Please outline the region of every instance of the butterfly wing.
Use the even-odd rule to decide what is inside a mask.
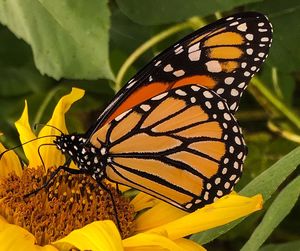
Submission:
[[[225,101],[213,91],[197,85],[189,85],[187,86],[177,87],[153,97],[119,115],[104,126],[92,136],[91,143],[105,154],[106,162],[105,172],[109,180],[129,186],[145,192],[187,211],[193,211],[198,208],[213,201],[230,192],[233,186],[238,180],[241,174],[243,162],[247,151],[240,128]]]
[[[181,86],[195,84],[205,87],[214,91],[226,101],[232,114],[237,110],[241,96],[252,76],[259,70],[261,65],[267,56],[272,39],[272,27],[268,20],[264,15],[253,12],[245,12],[221,19],[194,32],[164,51],[156,57],[145,67],[139,72],[119,91],[110,104],[99,117],[95,126],[89,130],[88,136],[92,135],[96,130],[116,117],[125,111],[153,97],[170,89]]]

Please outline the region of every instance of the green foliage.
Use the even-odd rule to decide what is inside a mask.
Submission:
[[[57,0],[49,1],[36,1],[20,0],[18,1],[0,1],[0,18],[1,22],[9,27],[13,31],[15,35],[25,40],[31,47],[33,52],[35,64],[42,74],[46,74],[56,79],[63,77],[81,79],[89,79],[106,78],[113,79],[113,75],[110,69],[108,58],[108,41],[109,17],[109,9],[105,0],[99,1],[61,1]]]
[[[279,224],[290,212],[295,205],[300,195],[300,176],[298,176],[285,187],[279,194],[269,208],[261,222],[257,227],[247,242],[240,251],[246,251],[257,250],[264,242],[269,236],[272,232]]]
[[[0,139],[8,146],[17,145],[17,137],[13,123],[18,119],[24,106],[24,99],[28,99],[31,123],[47,121],[56,103],[62,95],[68,93],[73,86],[86,89],[85,99],[80,100],[68,114],[69,131],[83,132],[91,125],[102,109],[125,82],[155,55],[167,46],[191,31],[222,16],[243,11],[258,11],[267,15],[274,26],[274,38],[269,57],[262,70],[253,81],[242,101],[242,105],[237,115],[245,132],[249,153],[245,166],[244,176],[236,188],[245,195],[263,194],[265,202],[265,212],[259,212],[245,219],[191,237],[201,243],[208,243],[214,240],[209,246],[219,245],[221,250],[238,250],[244,245],[243,250],[299,250],[300,218],[299,213],[289,214],[292,208],[299,208],[299,181],[300,147],[293,150],[300,142],[299,92],[300,48],[298,44],[300,40],[300,3],[296,0],[285,1],[275,0],[227,0],[221,1],[195,0],[179,1],[155,0],[151,1],[139,0],[116,1],[98,0],[60,0],[47,1],[43,0],[0,0],[0,53],[0,131],[6,135]],[[259,248],[265,241],[269,244]]]
[[[184,2],[177,0],[170,1],[168,0],[154,0],[150,1],[144,0],[126,0],[128,1],[117,0],[118,5],[121,10],[131,19],[136,22],[145,25],[155,25],[182,21],[193,16],[205,16],[210,15],[216,12],[228,11],[235,7],[237,7],[247,3],[256,2],[260,0],[232,0],[214,1],[204,0],[200,1],[196,0],[188,0]]]
[[[266,245],[259,249],[259,251],[283,251],[300,250],[300,241],[292,241],[294,242],[289,242],[282,244],[272,244]]]

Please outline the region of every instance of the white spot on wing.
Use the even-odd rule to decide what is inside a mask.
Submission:
[[[241,143],[240,138],[236,136],[235,139],[236,144],[241,145]]]
[[[175,91],[176,94],[180,96],[186,96],[187,94],[187,93],[180,89],[179,89]]]
[[[200,49],[200,42],[197,43],[189,47],[188,52],[190,53],[196,51]]]
[[[192,88],[191,89],[194,91],[199,91],[200,89],[200,87],[194,85],[190,87]]]
[[[247,26],[246,23],[244,23],[240,24],[238,27],[237,25],[237,29],[243,32],[245,32],[247,30]]]
[[[234,17],[230,17],[226,18],[226,21],[229,21],[234,19]]]
[[[235,26],[239,24],[239,22],[234,22],[229,25],[230,26]]]
[[[166,97],[168,93],[166,92],[161,94],[160,94],[150,99],[153,100],[159,100],[165,97],[165,95]]]
[[[224,93],[224,88],[220,88],[217,90],[217,94],[218,94],[220,95]]]
[[[268,42],[269,40],[269,38],[267,37],[262,37],[261,40],[263,42]]]
[[[147,112],[148,111],[152,108],[150,107],[152,106],[144,104],[140,106],[141,109]]]
[[[128,114],[131,110],[132,109],[128,110],[122,113],[115,118],[115,121],[119,121]]]
[[[243,82],[239,84],[238,87],[240,88],[244,88],[246,84],[244,83],[246,82]]]
[[[198,61],[199,60],[201,55],[201,51],[199,50],[197,51],[196,51],[189,53],[189,55],[188,56],[191,61]]]
[[[134,82],[129,82],[129,83],[126,88],[127,89],[131,88],[137,81],[132,81]]]
[[[170,72],[173,71],[173,67],[169,64],[165,66],[163,70],[166,72]]]
[[[205,104],[208,109],[211,109],[212,107],[211,103],[208,101],[206,101]]]
[[[252,55],[253,53],[253,49],[252,48],[248,48],[246,51],[246,52],[248,55]]]
[[[220,110],[224,110],[225,108],[224,103],[221,101],[218,102],[218,107]]]
[[[250,77],[250,72],[246,71],[244,72],[244,76],[248,77],[249,75]]]
[[[155,65],[155,66],[159,66],[161,64],[161,60],[160,60],[156,62]]]
[[[234,80],[234,77],[228,77],[226,78],[225,78],[224,82],[228,85],[232,84]]]
[[[230,106],[230,110],[235,110],[237,106],[237,103],[235,102]]]
[[[239,92],[235,89],[232,89],[231,91],[231,95],[234,96],[238,96]]]
[[[177,77],[183,76],[185,73],[185,71],[183,70],[176,70],[178,71],[174,71],[173,74]]]
[[[207,61],[209,62],[205,63],[207,67],[207,70],[210,72],[214,73],[221,72],[222,70],[221,66],[219,62],[220,61],[214,60],[210,60],[212,61]]]
[[[204,97],[209,98],[213,98],[213,95],[210,93],[212,92],[206,91],[203,92]]]
[[[175,54],[181,54],[179,53],[183,52],[183,46],[181,46],[179,47],[174,50]]]
[[[231,120],[231,118],[229,114],[228,113],[224,113],[224,115],[223,115],[226,120],[229,121]]]
[[[247,36],[245,36],[247,40],[252,41],[254,37],[253,34],[249,34],[251,33],[247,34],[245,35]]]

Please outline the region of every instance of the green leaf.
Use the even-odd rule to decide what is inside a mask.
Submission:
[[[279,224],[289,213],[292,209],[297,201],[300,194],[300,176],[298,176],[283,189],[276,198],[267,211],[262,220],[253,233],[250,238],[243,247],[240,251],[246,251],[257,250],[265,241],[269,237],[272,232]]]
[[[56,79],[65,78],[79,78],[92,79],[103,78],[114,79],[113,74],[109,65],[108,50],[109,10],[107,4],[107,0],[92,0],[88,1],[80,0],[76,1],[68,0],[63,1],[55,0],[50,1],[42,0],[20,0],[10,1],[0,0],[0,21],[8,27],[17,36],[25,40],[31,46],[36,66],[42,74],[46,74]]]
[[[269,89],[273,90],[273,93],[282,101],[289,105],[291,105],[293,100],[293,96],[296,84],[296,82],[293,76],[285,71],[281,71],[280,67],[279,69],[275,67],[270,67],[269,65],[265,65],[261,73],[261,77],[262,81]]]
[[[259,251],[283,251],[300,250],[300,241],[291,241],[293,242],[289,242],[281,244],[272,244],[266,245],[259,249]]]
[[[252,196],[259,193],[262,193],[265,203],[277,189],[282,182],[295,170],[300,163],[300,147],[298,147],[292,151],[288,154],[282,158],[269,168],[261,174],[251,182],[243,189],[238,193],[245,196]],[[207,243],[213,240],[221,235],[225,233],[240,223],[244,218],[235,221],[226,225],[209,230],[202,233],[199,233],[192,236],[191,239],[201,244]]]
[[[0,77],[1,75],[0,84],[0,97],[5,98],[15,97],[18,96],[22,96],[30,94],[33,92],[38,92],[42,93],[47,86],[51,85],[51,80],[43,77],[39,73],[33,66],[31,67],[19,67],[21,68],[13,67],[4,67],[0,68]]]
[[[118,9],[114,9],[112,13],[111,20],[110,41],[112,46],[111,47],[112,50],[118,49],[123,51],[122,52],[130,53],[139,46],[151,37],[152,29],[145,29],[145,27],[141,25],[137,24],[133,22]]]
[[[269,0],[265,1],[262,1],[249,6],[248,10],[261,11],[269,17],[274,29],[274,35],[272,47],[271,46],[268,62],[276,67],[281,71],[285,71],[289,72],[299,70],[300,68],[300,46],[299,48],[300,32],[299,18],[300,12],[300,2],[297,0],[282,1],[280,0]]]
[[[125,1],[121,0],[117,0],[118,5],[122,12],[125,14],[135,22],[146,25],[150,25],[163,24],[173,22],[177,22],[182,21],[190,17],[195,16],[206,16],[214,13],[220,11],[226,11],[230,10],[235,7],[240,6],[247,3],[256,2],[260,0],[220,0],[216,1],[204,0],[201,1],[197,0],[185,0],[187,1],[175,0],[171,1],[167,0],[154,0],[150,1],[146,0],[129,0]]]

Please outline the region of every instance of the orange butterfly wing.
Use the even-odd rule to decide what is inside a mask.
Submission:
[[[247,151],[241,130],[233,115],[238,108],[241,96],[251,78],[260,68],[267,55],[272,39],[272,28],[266,17],[259,13],[249,12],[222,19],[199,30],[186,37],[157,56],[121,89],[110,104],[99,117],[95,126],[90,129],[86,135],[88,141],[101,152],[106,177],[112,181],[133,187],[161,199],[186,211],[192,211],[215,200],[230,192],[234,185],[240,178]]]
[[[195,85],[189,85],[171,89],[167,92],[162,93],[123,113],[115,118],[92,136],[91,143],[100,150],[107,153],[107,161],[105,171],[108,179],[143,191],[187,211],[192,211],[230,192],[232,188],[239,178],[241,174],[243,162],[247,151],[242,134],[236,121],[229,109],[225,101],[211,90]]]

